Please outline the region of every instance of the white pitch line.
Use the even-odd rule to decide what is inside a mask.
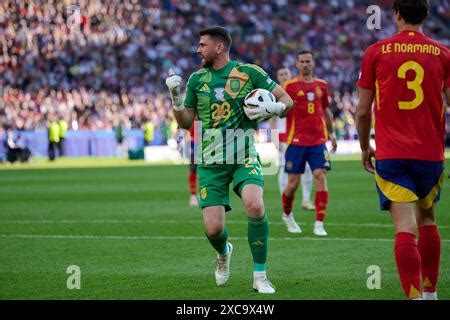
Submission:
[[[0,225],[3,224],[181,224],[185,223],[194,224],[203,224],[202,220],[185,220],[187,221],[179,220],[115,220],[110,220],[4,220],[0,220]],[[363,223],[360,224],[356,223],[334,223],[330,222],[325,224],[328,226],[345,227],[362,227],[385,228],[393,228],[392,224]],[[227,224],[247,224],[247,221],[226,221]],[[283,222],[275,221],[268,222],[273,225],[283,225]],[[446,229],[450,228],[450,226],[440,225],[437,227],[440,229]],[[301,225],[314,225],[311,223],[301,223]]]
[[[58,239],[81,240],[201,240],[205,240],[205,237],[195,236],[189,236],[185,237],[179,236],[125,236],[103,235],[57,235],[21,234],[0,234],[0,238],[11,238],[34,239]],[[300,241],[304,240],[309,241],[340,241],[373,242],[393,242],[393,239],[379,238],[349,238],[325,237],[321,238],[315,237],[300,237],[296,238],[290,237],[270,237],[269,241],[292,241],[290,240]],[[230,240],[247,241],[247,237],[229,237]],[[450,242],[449,239],[440,240],[445,243]]]

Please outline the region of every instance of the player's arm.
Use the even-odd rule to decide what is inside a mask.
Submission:
[[[166,84],[169,90],[171,98],[174,111],[174,115],[179,127],[188,130],[190,129],[194,121],[196,113],[195,109],[191,108],[186,108],[182,100],[181,93],[181,86],[182,80],[180,76],[176,75],[174,71],[170,68],[168,77],[166,80]],[[188,85],[187,91],[189,91],[189,87]],[[189,92],[186,93],[188,96]]]
[[[328,139],[331,143],[331,150],[329,150],[333,153],[336,152],[337,148],[337,142],[333,126],[333,115],[330,109],[330,105],[328,95],[328,91],[327,86],[323,86],[323,94],[321,98],[323,100],[321,101],[324,112],[324,118],[328,134]]]
[[[333,154],[336,151],[337,147],[337,142],[336,137],[334,133],[333,122],[333,116],[330,109],[328,107],[324,109],[324,117],[330,141],[332,145],[330,150]]]
[[[445,90],[445,94],[447,102],[447,106],[450,106],[450,88],[446,88]],[[448,177],[450,180],[450,174],[449,172]]]
[[[266,119],[275,116],[285,117],[288,111],[292,108],[294,103],[286,91],[282,87],[275,83],[263,69],[255,65],[247,65],[247,71],[255,88],[261,88],[270,91],[276,98],[277,102],[267,101],[258,103],[259,107],[252,110],[252,114],[248,114],[249,110],[248,108],[246,114],[251,120]]]
[[[284,111],[280,113],[279,117],[283,118],[286,117],[287,113],[293,108],[294,104],[293,100],[292,99],[289,95],[278,83],[272,91],[277,100],[277,102],[279,102],[283,103],[286,107]]]
[[[447,106],[450,106],[450,88],[446,88],[445,90],[445,94],[447,102]]]
[[[372,159],[375,154],[374,149],[370,145],[370,135],[372,120],[372,105],[375,93],[373,90],[366,89],[359,86],[359,99],[358,110],[356,116],[356,125],[358,132],[360,146],[362,153],[362,162],[365,169],[369,172],[373,174],[375,171],[373,166]]]
[[[178,111],[174,109],[174,115],[177,122],[180,128],[188,130],[192,127],[196,114],[196,113],[195,109],[189,108],[184,108],[182,111]]]

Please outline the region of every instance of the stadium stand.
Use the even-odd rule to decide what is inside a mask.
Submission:
[[[356,110],[357,96],[355,85],[364,48],[379,39],[395,33],[389,1],[379,1],[383,11],[380,30],[367,30],[366,23],[368,1],[353,1],[296,1],[278,0],[269,2],[232,0],[200,1],[113,0],[106,2],[91,0],[78,1],[78,5],[71,5],[71,1],[2,0],[0,7],[0,136],[7,130],[46,130],[48,114],[56,114],[68,121],[70,130],[113,130],[113,120],[119,116],[125,129],[140,128],[146,120],[152,121],[156,131],[167,132],[167,128],[173,128],[174,120],[170,112],[168,95],[163,81],[170,66],[180,74],[186,76],[201,64],[196,54],[197,33],[200,28],[216,24],[225,26],[231,31],[234,41],[231,54],[234,59],[259,64],[271,73],[278,66],[284,64],[294,69],[295,54],[300,48],[313,50],[318,60],[317,76],[327,80],[331,89],[330,95],[338,136],[343,139],[355,139],[354,115]],[[448,0],[431,1],[431,16],[426,25],[425,33],[450,46],[450,6]]]

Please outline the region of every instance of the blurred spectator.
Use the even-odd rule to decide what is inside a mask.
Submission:
[[[143,127],[144,135],[144,145],[146,146],[150,146],[154,139],[154,127],[153,123],[149,120],[148,120],[144,123]]]
[[[58,122],[59,130],[59,139],[58,148],[60,157],[64,156],[64,143],[68,127],[68,124],[64,117],[61,117]]]
[[[124,148],[125,147],[123,143],[124,138],[123,131],[123,126],[122,121],[119,116],[115,116],[113,122],[113,126],[114,134],[116,141],[117,145],[116,146],[116,155],[118,156],[122,156],[124,155],[126,151]]]
[[[49,144],[48,149],[48,157],[50,161],[54,160],[56,156],[56,151],[57,151],[60,140],[60,129],[58,124],[53,114],[48,115],[48,140]]]
[[[8,130],[4,144],[6,151],[6,160],[11,163],[18,161],[23,162],[28,162],[31,156],[31,151],[27,146],[25,141],[22,135],[20,133],[17,137],[17,139],[14,139],[14,134],[12,130]]]
[[[4,144],[6,151],[6,160],[11,163],[13,163],[17,161],[18,157],[18,149],[16,146],[14,139],[13,132],[12,130],[8,130],[6,134],[6,138],[5,139]]]

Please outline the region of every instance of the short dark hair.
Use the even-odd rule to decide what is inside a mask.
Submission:
[[[224,44],[227,49],[228,50],[229,50],[231,46],[232,40],[230,33],[224,27],[218,26],[213,26],[215,27],[211,27],[200,30],[199,35],[201,36],[208,35],[213,38],[218,40]]]
[[[289,69],[289,67],[285,65],[278,65],[275,70],[276,70],[277,73],[279,70],[285,69]]]
[[[405,22],[409,24],[416,25],[422,24],[424,20],[428,17],[428,0],[395,0],[393,6],[395,13],[399,13],[401,17],[405,20]]]
[[[314,55],[312,51],[308,50],[302,50],[298,52],[297,55],[297,59],[299,55],[307,54],[311,54],[311,55],[314,60]]]

